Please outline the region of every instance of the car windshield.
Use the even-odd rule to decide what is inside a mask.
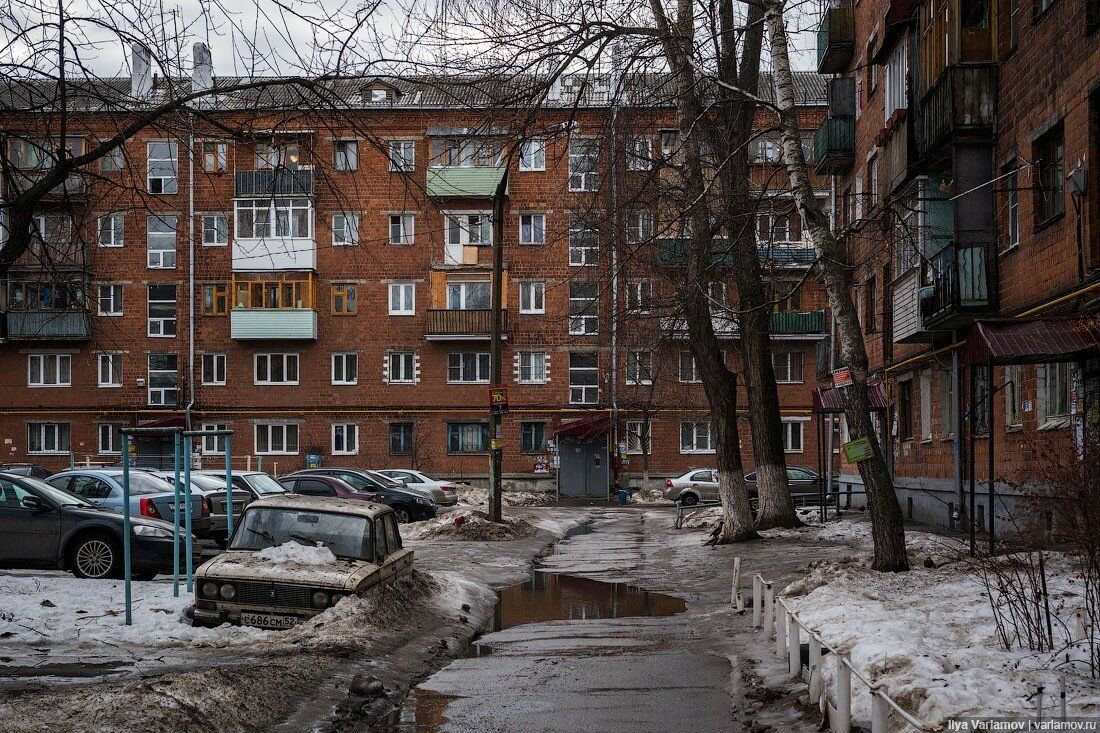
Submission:
[[[21,481],[25,484],[35,489],[40,493],[60,506],[72,506],[93,507],[96,506],[75,495],[32,477],[21,477]]]
[[[240,526],[234,534],[230,549],[239,550],[260,550],[294,541],[304,545],[320,545],[328,548],[338,557],[371,561],[372,557],[372,521],[367,517],[351,514],[341,514],[284,508],[257,508],[246,510]]]
[[[263,473],[249,474],[246,479],[249,484],[258,494],[265,495],[280,495],[286,493],[286,489],[267,474]]]
[[[357,474],[349,473],[340,473],[338,477],[349,485],[357,492],[374,492],[378,490],[379,486],[366,477]]]
[[[130,495],[146,495],[173,492],[171,483],[152,474],[139,471],[133,471],[129,472]],[[122,473],[111,474],[111,478],[122,486]]]
[[[214,476],[198,474],[192,474],[191,479],[193,485],[204,491],[224,491],[226,488],[224,477],[220,478]]]
[[[401,488],[405,486],[405,483],[401,480],[373,471],[367,471],[366,473],[380,482],[383,486],[387,486],[393,488]]]

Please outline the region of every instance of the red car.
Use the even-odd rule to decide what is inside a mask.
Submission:
[[[292,476],[278,479],[278,483],[291,493],[310,496],[333,497],[374,502],[379,502],[379,496],[375,493],[358,491],[352,486],[341,479],[332,476],[322,475]]]

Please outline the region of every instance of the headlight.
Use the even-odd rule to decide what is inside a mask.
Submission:
[[[331,596],[331,604],[334,606],[348,595],[344,593],[333,593]]]
[[[314,607],[323,608],[327,606],[329,602],[329,594],[324,591],[315,591],[311,597],[311,601]]]
[[[140,524],[136,524],[132,526],[132,531],[135,536],[162,538],[172,538],[172,532],[164,528]]]
[[[220,586],[219,595],[223,600],[232,601],[236,595],[236,590],[234,585],[230,584],[224,584]]]
[[[415,498],[416,503],[424,505],[431,506],[435,504],[431,499],[420,497]]]
[[[216,583],[207,581],[201,585],[201,594],[207,598],[215,598],[218,594],[218,586]]]

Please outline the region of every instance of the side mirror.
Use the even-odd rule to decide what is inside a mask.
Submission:
[[[22,500],[23,507],[29,509],[37,511],[42,511],[48,509],[47,505],[38,497],[33,495],[27,495]]]

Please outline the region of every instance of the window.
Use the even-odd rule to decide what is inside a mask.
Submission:
[[[599,402],[598,352],[569,352],[569,366],[570,404],[595,404]]]
[[[201,147],[201,154],[203,170],[207,172],[223,172],[227,170],[228,150],[227,143],[215,141],[203,141]]]
[[[648,421],[626,421],[625,425],[626,431],[626,454],[642,454],[649,455],[652,451],[650,425]]]
[[[333,283],[332,288],[331,311],[333,315],[349,316],[357,314],[356,289],[356,285],[352,283]]]
[[[908,71],[907,62],[907,38],[903,36],[891,53],[887,61],[884,75],[885,83],[884,103],[885,107],[885,118],[888,122],[897,110],[907,108],[907,98],[906,79]]]
[[[626,225],[627,229],[626,234],[627,241],[633,243],[639,243],[646,242],[651,238],[653,230],[653,214],[649,211],[632,211],[627,214],[627,220]]]
[[[34,238],[31,243],[32,251],[42,257],[46,257],[53,253],[63,254],[72,242],[73,226],[72,218],[64,214],[44,214],[34,216],[32,234]]]
[[[449,352],[448,357],[448,372],[447,381],[453,383],[488,383],[490,379],[490,354],[486,352]]]
[[[334,142],[334,169],[337,171],[354,171],[358,169],[358,145],[356,140],[338,140]]]
[[[454,310],[484,310],[490,308],[490,283],[486,281],[460,281],[460,282],[447,282],[447,309]]]
[[[775,134],[765,134],[757,138],[755,142],[755,150],[751,162],[759,164],[764,163],[778,163],[781,159],[781,140],[779,136]]]
[[[389,143],[389,171],[408,172],[415,170],[415,141],[411,140],[391,140]]]
[[[97,427],[98,440],[97,441],[97,452],[100,454],[121,454],[122,442],[121,426],[116,424],[104,423],[100,423]]]
[[[521,436],[521,452],[525,454],[536,454],[545,452],[546,448],[546,423],[542,422],[521,422],[520,428]]]
[[[543,384],[547,381],[546,352],[540,351],[520,351],[519,355],[519,369],[518,382],[522,384]]]
[[[948,438],[955,436],[956,406],[952,371],[941,370],[939,374],[940,392],[940,438]]]
[[[120,172],[124,166],[124,154],[122,148],[116,147],[106,153],[99,161],[99,168],[102,173],[109,173]]]
[[[122,247],[124,244],[124,235],[125,215],[121,213],[114,213],[99,217],[98,221],[99,227],[99,235],[98,242],[100,247]]]
[[[530,139],[522,142],[520,146],[519,167],[519,171],[541,171],[545,170],[545,140],[541,139]]]
[[[447,244],[455,246],[489,246],[492,242],[492,223],[491,216],[487,213],[448,214],[444,214],[444,219]]]
[[[653,157],[652,152],[652,139],[647,136],[635,136],[628,139],[627,144],[627,164],[628,170],[637,171],[648,170],[652,168]]]
[[[571,281],[569,289],[569,335],[594,335],[598,333],[599,312],[598,291],[599,285],[595,282]]]
[[[769,283],[765,286],[769,288],[769,298],[776,301],[776,310],[782,312],[797,312],[801,310],[801,295],[798,281],[780,281],[773,283]]]
[[[207,247],[224,246],[228,245],[228,219],[226,215],[222,214],[207,214],[202,216],[202,245]]]
[[[151,269],[174,269],[176,265],[176,251],[177,215],[149,215],[147,219],[147,266]]]
[[[357,353],[336,353],[332,354],[331,380],[333,385],[353,385],[357,384],[357,363],[358,357]]]
[[[224,283],[204,284],[203,289],[202,314],[205,316],[225,316],[228,310],[229,292],[229,285]]]
[[[971,409],[972,429],[974,433],[983,435],[988,434],[990,427],[988,416],[990,393],[990,380],[988,370],[984,366],[974,369],[974,391],[975,399]]]
[[[388,355],[388,368],[387,379],[388,383],[412,384],[417,381],[415,352],[409,351],[391,351]]]
[[[436,137],[431,140],[431,167],[499,167],[504,143],[499,140],[465,137]]]
[[[255,165],[258,170],[271,170],[281,168],[298,171],[301,156],[301,149],[297,143],[272,144],[268,143],[257,143],[255,147]]]
[[[910,440],[914,438],[913,411],[913,400],[912,379],[897,382],[898,391],[897,401],[898,438],[903,441]]]
[[[98,286],[98,315],[103,316],[119,316],[123,315],[123,286],[120,284],[105,284]]]
[[[932,410],[932,371],[927,369],[921,372],[919,386],[920,384],[920,438],[923,442],[931,440],[933,431],[932,424],[933,419]]]
[[[388,216],[389,226],[389,244],[394,245],[410,245],[414,243],[415,229],[415,218],[413,214],[405,213],[400,214],[392,214]]]
[[[541,314],[545,313],[545,283],[541,281],[521,281],[519,284],[520,314]]]
[[[391,283],[389,286],[389,315],[415,315],[415,283]]]
[[[153,194],[178,194],[178,142],[157,141],[147,143],[148,185],[148,191]]]
[[[775,378],[777,383],[803,383],[804,352],[802,350],[788,349],[772,349],[772,361]]]
[[[209,386],[222,386],[226,384],[226,354],[220,353],[204,353],[202,356],[202,384]]]
[[[762,244],[788,242],[792,240],[789,214],[784,212],[770,212],[757,215],[758,241]]]
[[[353,423],[337,423],[332,425],[332,451],[333,455],[353,455],[357,454],[359,449],[358,442],[358,433],[357,424]]]
[[[868,276],[865,284],[864,303],[864,312],[863,325],[866,333],[874,333],[877,329],[876,321],[877,307],[877,288],[875,276]]]
[[[868,174],[868,203],[869,209],[878,205],[879,193],[879,158],[876,156],[870,159],[867,164]]]
[[[529,245],[545,244],[546,240],[546,213],[527,213],[520,215],[520,244]]]
[[[159,353],[148,354],[148,403],[152,406],[174,406],[178,404],[178,358],[176,354]]]
[[[98,354],[98,387],[122,387],[122,365],[123,355],[120,353],[113,353],[103,352]]]
[[[147,335],[151,337],[175,337],[177,333],[177,315],[176,284],[149,284],[148,289],[148,304]]]
[[[726,289],[726,283],[722,281],[713,281],[708,284],[708,298],[710,299],[712,307],[725,307],[727,304]]]
[[[598,264],[599,252],[599,245],[597,232],[580,214],[569,214],[568,248],[569,266],[594,266]]]
[[[671,160],[677,152],[679,148],[679,130],[661,130],[659,133],[661,156],[667,160]]]
[[[254,356],[254,384],[259,385],[296,385],[299,381],[298,371],[299,361],[299,355],[294,353],[261,353]]]
[[[1009,165],[1010,169],[1006,182],[1007,191],[1006,195],[1007,213],[1007,238],[1006,249],[1010,249],[1019,245],[1020,241],[1019,206],[1017,161],[1013,160]]]
[[[594,191],[598,189],[600,181],[600,175],[598,169],[600,149],[598,140],[590,139],[573,139],[569,141],[568,164],[568,187],[570,191]]]
[[[1048,133],[1036,143],[1035,155],[1039,169],[1039,189],[1036,193],[1037,226],[1064,212],[1064,154],[1063,131],[1060,127]]]
[[[681,454],[704,453],[715,453],[715,437],[712,423],[708,421],[685,421],[680,423],[680,450]]]
[[[286,238],[309,238],[313,236],[312,222],[313,216],[312,199],[272,197],[268,199],[240,199],[235,201],[235,236],[239,239]]]
[[[627,283],[627,307],[629,311],[641,314],[648,313],[651,307],[652,293],[652,281],[648,280],[640,280]]]
[[[701,381],[698,372],[695,359],[693,355],[690,351],[681,351],[679,355],[679,381],[685,383],[697,383]]]
[[[1003,389],[1004,393],[1006,426],[1010,428],[1019,426],[1022,421],[1022,369],[1020,365],[1010,365],[1005,367],[1005,383]]]
[[[1057,363],[1055,364],[1040,364],[1036,367],[1038,402],[1038,411],[1039,429],[1058,427],[1068,424],[1067,418],[1070,411],[1070,363]]]
[[[225,435],[219,436],[202,436],[201,441],[201,453],[204,455],[224,455],[225,451]],[[224,423],[217,424],[213,423],[204,423],[200,426],[202,431],[219,431],[228,429],[228,424]]]
[[[414,448],[414,423],[408,422],[395,422],[389,424],[389,453],[392,455],[408,455],[412,453]]]
[[[626,384],[631,385],[652,385],[652,352],[648,350],[631,350],[627,352],[626,373]]]
[[[299,453],[299,425],[294,423],[255,424],[255,453],[263,455],[293,455]]]
[[[448,423],[447,429],[448,433],[447,451],[451,454],[486,453],[489,449],[489,429],[486,423]]]
[[[64,454],[70,452],[70,425],[66,423],[30,423],[28,427],[28,453],[35,454]]]
[[[71,386],[71,354],[29,354],[28,359],[28,386],[35,387],[64,387]]]
[[[357,245],[359,242],[358,219],[358,215],[352,214],[337,213],[332,215],[332,234],[334,246],[344,246]]]
[[[803,422],[795,420],[782,420],[782,426],[783,440],[785,453],[803,453]]]

